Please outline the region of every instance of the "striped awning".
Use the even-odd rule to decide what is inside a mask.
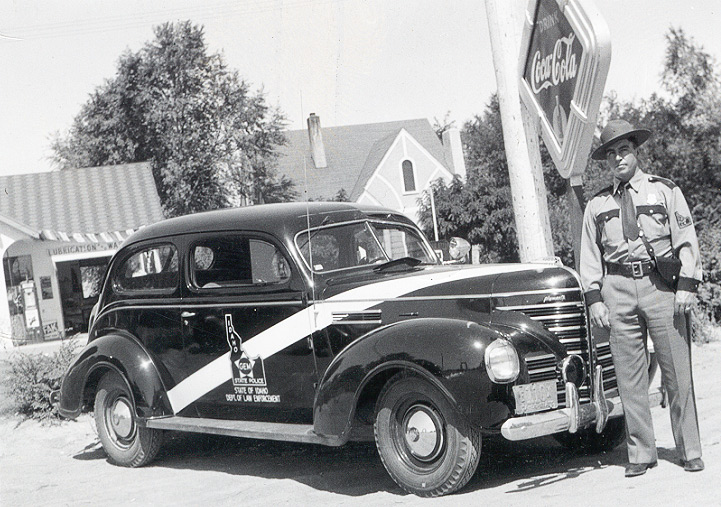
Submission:
[[[119,231],[113,231],[98,233],[73,233],[43,229],[40,233],[40,239],[47,241],[76,242],[74,243],[109,243],[122,242],[139,229],[130,229]]]

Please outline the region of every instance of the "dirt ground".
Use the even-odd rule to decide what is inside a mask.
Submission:
[[[565,450],[548,437],[517,444],[500,440],[485,440],[478,472],[460,493],[427,501],[402,492],[387,475],[372,444],[350,444],[341,448],[185,434],[171,434],[156,461],[142,469],[125,469],[109,464],[95,434],[91,417],[86,415],[75,421],[49,427],[11,417],[0,418],[0,506],[42,505],[329,505],[415,505],[430,502],[440,505],[599,505],[721,505],[721,373],[721,342],[693,347],[694,373],[706,471],[698,473],[685,473],[677,462],[667,410],[657,406],[653,411],[660,459],[659,466],[640,477],[629,479],[623,477],[626,455],[624,445],[607,454],[584,456]]]

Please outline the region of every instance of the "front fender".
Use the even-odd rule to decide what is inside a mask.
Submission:
[[[546,330],[542,324],[531,319],[522,313],[514,311],[504,311],[494,310],[491,314],[491,320],[490,325],[495,329],[502,331],[507,338],[514,344],[520,356],[524,356],[528,353],[537,350],[539,343],[543,344],[543,348],[552,353],[559,358],[563,358],[566,354],[566,348],[552,333]]]
[[[382,385],[374,384],[374,379],[387,378],[398,371],[413,370],[424,376],[440,388],[459,411],[467,416],[471,422],[482,428],[498,425],[510,415],[506,401],[509,386],[491,383],[485,370],[484,353],[487,345],[503,335],[492,328],[469,321],[424,318],[399,322],[375,330],[360,338],[344,349],[329,366],[320,383],[314,407],[314,431],[322,435],[347,440],[355,416],[355,412],[366,387],[373,386],[375,396]]]
[[[126,379],[133,395],[138,417],[145,418],[173,414],[167,396],[165,387],[172,387],[172,380],[164,368],[159,368],[149,353],[138,340],[126,333],[120,332],[103,336],[88,343],[69,368],[63,379],[60,392],[59,412],[66,418],[76,418],[82,410],[85,400],[85,393],[88,388],[93,389],[104,373],[114,369]]]

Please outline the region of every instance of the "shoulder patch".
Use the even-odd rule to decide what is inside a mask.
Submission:
[[[653,176],[653,175],[648,177],[648,181],[653,183],[655,182],[659,182],[664,184],[668,187],[672,189],[676,188],[677,186],[674,182],[666,178],[664,178],[657,176]]]
[[[610,196],[613,190],[613,185],[609,185],[609,186],[604,188],[597,192],[594,196],[595,197],[601,196],[605,194]]]
[[[677,221],[679,228],[685,228],[692,225],[692,221],[691,217],[684,216],[682,215],[677,211],[675,213],[675,217]]]

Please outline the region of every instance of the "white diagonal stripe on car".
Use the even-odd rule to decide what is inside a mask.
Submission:
[[[264,360],[314,332],[321,330],[332,324],[332,311],[356,312],[366,310],[387,300],[406,295],[421,289],[442,284],[490,274],[497,274],[528,269],[529,265],[508,264],[504,265],[486,266],[435,273],[428,273],[377,282],[348,290],[300,311],[256,335],[243,344],[248,357],[259,357]],[[212,390],[231,379],[230,351],[187,377],[167,392],[173,412],[177,413]],[[541,270],[549,265],[537,265]]]

